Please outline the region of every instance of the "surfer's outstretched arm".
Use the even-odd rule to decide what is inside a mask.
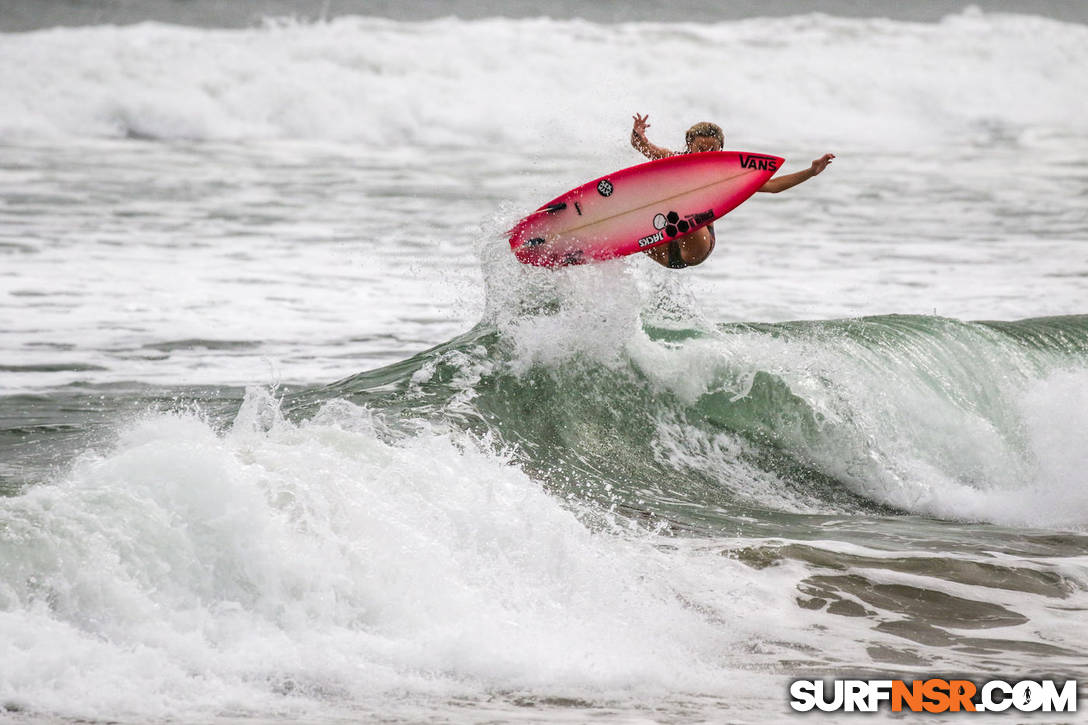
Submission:
[[[644,155],[653,160],[664,158],[675,155],[673,151],[652,144],[647,138],[645,134],[645,129],[649,127],[648,120],[648,115],[641,116],[637,113],[634,117],[634,124],[631,136],[631,143],[634,148]]]
[[[813,161],[810,167],[802,171],[773,178],[767,181],[758,191],[762,192],[777,193],[793,187],[821,173],[831,162],[836,156],[829,153]]]

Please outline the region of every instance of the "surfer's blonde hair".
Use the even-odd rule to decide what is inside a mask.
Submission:
[[[687,131],[685,137],[686,142],[689,146],[695,138],[702,137],[715,137],[724,148],[724,134],[721,128],[716,124],[709,122],[699,122],[690,127]]]

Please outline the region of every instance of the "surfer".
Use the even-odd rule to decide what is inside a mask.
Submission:
[[[694,125],[685,133],[685,151],[677,152],[652,144],[646,137],[645,130],[650,126],[647,115],[636,114],[630,142],[634,148],[652,160],[660,159],[680,154],[722,151],[724,144],[724,134],[718,125],[708,122],[701,122]],[[665,244],[648,249],[643,252],[663,266],[678,269],[702,263],[714,251],[715,235],[713,223],[705,227]],[[813,161],[809,169],[769,179],[758,191],[762,192],[777,193],[793,187],[821,173],[835,158],[834,154],[828,153]]]

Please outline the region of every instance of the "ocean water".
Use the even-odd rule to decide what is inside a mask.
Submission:
[[[1088,678],[1088,85],[1088,27],[1067,20],[966,9],[932,22],[808,15],[691,22],[601,22],[537,18],[268,20],[253,28],[215,29],[147,22],[0,34],[0,720],[20,722],[792,722],[787,683],[802,676],[1069,678]],[[760,194],[718,223],[718,248],[706,264],[677,273],[638,257],[560,271],[520,267],[502,235],[519,217],[573,185],[641,160],[627,142],[632,113],[649,113],[653,141],[676,148],[691,122],[714,119],[725,128],[728,148],[782,154],[793,172],[826,151],[839,157],[823,175],[781,195]]]

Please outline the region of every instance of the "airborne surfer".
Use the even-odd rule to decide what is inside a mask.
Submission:
[[[677,152],[652,144],[646,137],[645,130],[650,126],[647,115],[636,114],[630,142],[634,148],[652,160],[682,154],[721,151],[724,145],[724,135],[721,128],[714,123],[700,122],[688,129],[685,138],[686,146],[684,151]],[[713,250],[715,243],[715,232],[712,224],[668,243],[648,249],[643,252],[663,266],[678,269],[703,263]],[[834,154],[827,153],[812,162],[811,166],[807,169],[768,180],[758,191],[762,192],[777,193],[797,185],[821,173],[835,158]]]

